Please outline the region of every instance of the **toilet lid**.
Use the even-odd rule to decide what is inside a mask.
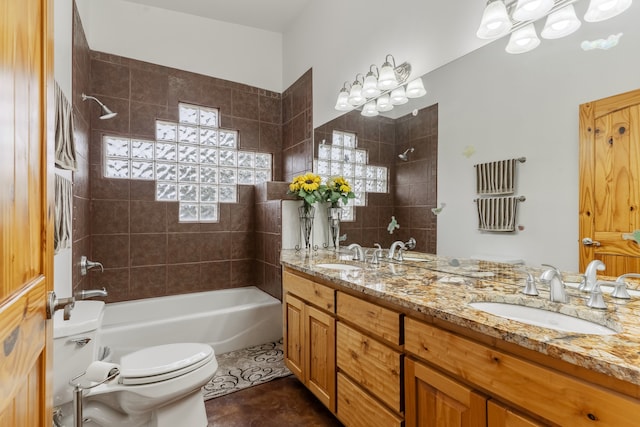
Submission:
[[[206,344],[198,343],[179,343],[156,346],[147,348],[126,355],[121,358],[119,383],[133,385],[147,384],[166,380],[180,376],[199,368],[210,361],[215,356],[212,347]]]

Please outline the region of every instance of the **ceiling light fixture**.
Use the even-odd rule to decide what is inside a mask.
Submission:
[[[573,4],[579,0],[488,0],[481,22],[476,34],[481,39],[496,39],[511,33],[509,42],[505,50],[509,53],[517,54],[527,52],[538,46],[540,42],[533,24],[536,20],[546,17],[546,23],[540,35],[546,39],[554,39],[564,37],[576,31],[582,24],[576,15]],[[631,4],[633,0],[591,0],[584,18],[585,22],[599,22],[613,17],[627,10]]]
[[[390,54],[385,57],[385,61],[379,70],[376,65],[371,65],[365,77],[358,72],[353,83],[345,82],[338,95],[335,109],[341,111],[349,111],[362,107],[361,115],[370,117],[392,110],[394,106],[406,103],[409,98],[417,98],[423,96],[427,93],[421,78],[415,79],[407,83],[411,72],[411,66],[407,61],[397,66],[394,57]]]

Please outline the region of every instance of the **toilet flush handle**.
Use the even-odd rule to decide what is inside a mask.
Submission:
[[[77,338],[73,338],[67,341],[70,343],[73,343],[77,345],[77,346],[81,348],[88,344],[91,340],[91,338],[89,337],[79,337]]]

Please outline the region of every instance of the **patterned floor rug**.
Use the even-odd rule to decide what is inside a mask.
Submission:
[[[267,343],[215,356],[219,365],[215,375],[203,388],[203,392],[205,400],[225,395],[236,391],[292,374],[284,364],[283,339],[276,342]]]

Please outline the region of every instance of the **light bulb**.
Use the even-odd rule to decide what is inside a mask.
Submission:
[[[576,31],[581,26],[581,22],[576,16],[574,6],[571,4],[554,12],[548,16],[544,27],[541,33],[541,36],[546,39],[557,39],[568,35]]]
[[[416,78],[418,79],[413,80],[407,84],[406,89],[406,96],[409,98],[417,98],[426,95],[427,92],[424,87],[423,82],[421,78]]]
[[[378,115],[379,114],[377,109],[376,108],[376,102],[374,101],[370,101],[364,105],[361,115],[368,117],[373,117]]]
[[[392,91],[390,97],[391,103],[394,105],[400,105],[404,104],[408,102],[408,99],[405,93],[405,90],[403,86],[400,86]]]
[[[505,4],[501,1],[495,1],[488,4],[483,13],[480,26],[476,32],[477,37],[484,39],[492,39],[501,37],[508,33],[511,28],[512,24],[507,12]]]
[[[386,94],[379,97],[376,102],[376,107],[379,112],[385,112],[389,111],[393,109],[393,104],[391,103],[389,94]]]
[[[525,53],[535,48],[541,43],[537,36],[533,22],[523,27],[512,33],[508,44],[505,49],[508,53],[515,54]]]
[[[609,19],[623,12],[631,6],[633,0],[591,0],[588,9],[584,16],[584,20],[588,22],[597,22]]]
[[[514,20],[522,22],[525,21],[536,20],[546,15],[554,6],[554,0],[518,0],[518,2],[512,16],[513,16]]]

